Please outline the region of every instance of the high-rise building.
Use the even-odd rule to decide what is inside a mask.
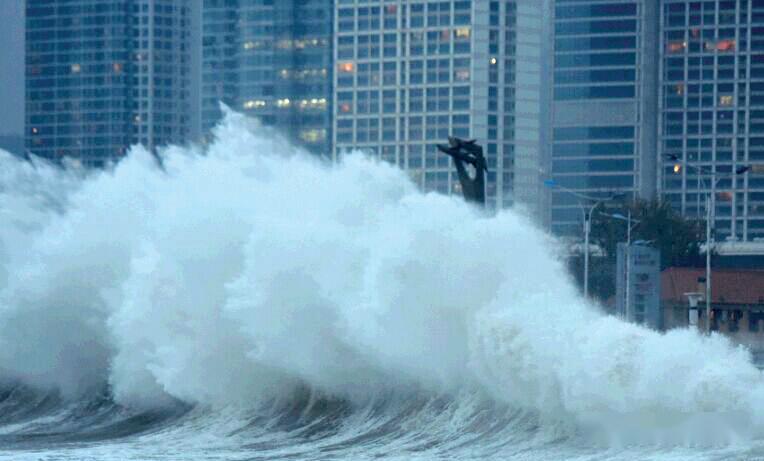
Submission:
[[[759,174],[734,174],[741,166],[764,164],[764,0],[709,0],[705,1],[665,0],[662,4],[660,46],[661,68],[659,152],[663,161],[658,185],[665,199],[687,216],[705,219],[705,198],[710,195],[715,218],[713,222],[717,241],[754,241],[764,239],[764,177]]]
[[[87,166],[101,166],[124,155],[130,145],[140,143],[153,150],[161,145],[186,141],[190,130],[189,103],[191,84],[189,37],[192,0],[26,0],[26,147],[36,154],[55,160],[68,156]]]
[[[333,149],[335,156],[351,150],[364,151],[407,170],[424,189],[457,194],[459,184],[449,157],[438,152],[436,144],[446,142],[449,135],[475,139],[483,146],[488,164],[486,200],[490,207],[503,208],[522,203],[539,214],[540,169],[545,160],[546,150],[544,98],[550,93],[546,88],[544,49],[549,31],[544,19],[549,17],[547,0],[457,0],[445,1],[367,0],[339,0],[335,6],[335,56]]]
[[[19,135],[0,135],[0,150],[3,150],[18,156],[22,156],[24,153],[24,140],[23,136]]]
[[[656,189],[657,165],[657,102],[659,1],[655,0],[556,0],[554,15],[554,89],[552,147],[550,178],[560,187],[552,193],[552,230],[559,235],[576,237],[580,235],[582,222],[581,198],[560,188],[566,188],[582,195],[601,198],[620,193],[633,197],[652,198]]]
[[[203,8],[202,83],[202,131],[207,132],[220,118],[220,102],[263,121],[267,125],[275,126],[296,141],[318,154],[329,155],[331,138],[332,26],[333,0],[204,0]]]

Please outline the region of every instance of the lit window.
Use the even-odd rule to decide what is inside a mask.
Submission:
[[[675,164],[673,167],[673,171],[676,175],[677,174],[681,172],[681,165],[679,164]]]
[[[290,107],[291,103],[291,102],[288,98],[284,98],[282,99],[278,99],[276,103],[277,107],[282,108],[286,108]]]
[[[492,65],[496,65],[497,63],[497,59],[495,58],[491,58],[490,60],[490,64]]]
[[[299,135],[300,139],[306,142],[318,142],[326,140],[326,129],[308,129],[306,130],[302,130]]]
[[[687,47],[687,43],[682,41],[683,42],[669,42],[667,46],[667,50],[671,53],[675,53],[685,51],[683,50]]]
[[[74,73],[78,73],[81,71],[81,67],[80,64],[72,64],[71,67],[71,72]]]
[[[717,199],[721,201],[732,201],[733,197],[732,193],[728,191],[717,192]]]
[[[294,43],[294,48],[299,49],[303,49],[315,43],[312,42],[318,42],[315,40],[305,39],[303,40],[295,40]]]
[[[683,83],[679,83],[674,86],[675,93],[678,95],[683,95],[685,91],[685,84]]]
[[[736,44],[735,40],[727,39],[726,40],[722,40],[717,43],[715,48],[719,51],[734,51],[736,46]]]
[[[354,64],[351,62],[344,62],[346,63],[341,63],[339,64],[339,68],[340,72],[344,72],[348,73],[354,71]]]
[[[299,104],[300,109],[325,109],[327,101],[325,98],[314,98],[310,99],[305,99],[300,101]]]
[[[345,113],[349,113],[351,110],[351,105],[348,103],[342,103],[340,106],[340,108],[341,112]]]
[[[468,39],[470,36],[470,29],[468,28],[457,28],[455,32],[455,37],[458,39]]]
[[[243,107],[246,109],[256,109],[265,107],[266,103],[265,101],[261,100],[248,100],[243,103]]]
[[[460,70],[456,70],[455,73],[455,79],[458,81],[468,81],[470,77],[470,73],[469,70],[465,70],[464,69]]]
[[[122,64],[118,63],[114,63],[113,65],[113,69],[114,73],[121,73],[122,71]]]
[[[248,41],[243,44],[243,48],[247,50],[253,49],[255,47],[255,43],[251,41]]]
[[[733,103],[733,96],[729,95],[723,95],[719,97],[719,105],[724,106],[731,106]]]

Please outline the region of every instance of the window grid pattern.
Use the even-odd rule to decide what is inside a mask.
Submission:
[[[690,217],[705,218],[705,196],[712,193],[715,214],[714,231],[716,240],[764,240],[764,179],[754,174],[735,176],[731,174],[740,166],[764,164],[764,1],[717,0],[701,2],[665,1],[661,11],[662,32],[661,36],[660,137],[659,154],[663,158],[659,184],[662,194],[677,210]],[[686,167],[675,173],[673,162],[666,159],[666,155],[676,156]]]
[[[554,71],[554,103],[558,111],[578,110],[582,113],[571,123],[555,123],[552,135],[552,151],[549,175],[557,184],[588,196],[603,198],[619,192],[635,197],[639,190],[640,147],[641,123],[649,123],[649,114],[642,113],[640,106],[642,54],[645,24],[643,1],[557,0],[555,4]],[[582,215],[579,199],[566,192],[552,191],[552,229],[555,234],[577,238],[581,235]],[[591,108],[612,106],[625,107],[636,114],[631,122],[598,117],[596,123],[592,123]]]
[[[336,155],[345,151],[360,150],[405,169],[424,190],[460,194],[458,181],[449,158],[437,151],[436,144],[445,142],[450,134],[464,138],[478,137],[488,160],[487,201],[490,208],[512,206],[513,179],[515,67],[514,52],[516,17],[516,1],[378,1],[339,0],[336,5],[334,150]],[[485,41],[476,40],[477,24],[488,34]]]
[[[183,142],[189,134],[190,56],[188,49],[190,22],[188,0],[81,0],[64,2],[49,0],[28,0],[26,7],[26,148],[38,155],[58,161],[67,156],[86,166],[100,167],[123,156],[130,145],[140,143],[151,149],[164,144]]]
[[[293,2],[284,2],[269,0],[204,0],[203,23],[202,130],[207,133],[220,118],[219,102],[261,120],[264,124],[277,127],[294,141],[321,155],[329,155],[331,143],[332,21],[332,2],[328,0],[304,0]]]

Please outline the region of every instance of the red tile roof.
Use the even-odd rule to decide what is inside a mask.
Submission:
[[[712,269],[712,275],[711,298],[713,303],[752,304],[764,304],[764,270],[740,269]],[[698,277],[705,278],[705,268],[680,268],[672,267],[664,270],[661,275],[661,300],[683,303],[687,303],[687,298],[684,293],[700,291]]]

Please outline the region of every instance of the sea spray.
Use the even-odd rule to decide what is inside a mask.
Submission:
[[[105,385],[120,405],[145,408],[177,400],[212,407],[255,407],[260,403],[286,399],[303,389],[365,409],[382,395],[448,396],[455,406],[465,392],[487,405],[506,406],[539,415],[546,424],[564,423],[573,432],[601,432],[613,440],[692,442],[708,439],[699,426],[725,438],[759,436],[764,426],[758,415],[764,393],[761,373],[752,366],[747,353],[718,336],[704,337],[688,330],[660,334],[604,316],[579,296],[560,262],[557,242],[521,215],[507,210],[490,217],[455,197],[421,193],[402,170],[356,153],[334,165],[309,156],[256,122],[229,110],[206,151],[171,147],[162,152],[163,168],[140,146],[113,168],[80,175],[39,162],[34,169],[6,155],[0,158],[5,172],[0,204],[16,216],[2,232],[2,274],[0,304],[0,369],[6,378],[61,391],[71,399]],[[19,193],[31,180],[39,195]]]

